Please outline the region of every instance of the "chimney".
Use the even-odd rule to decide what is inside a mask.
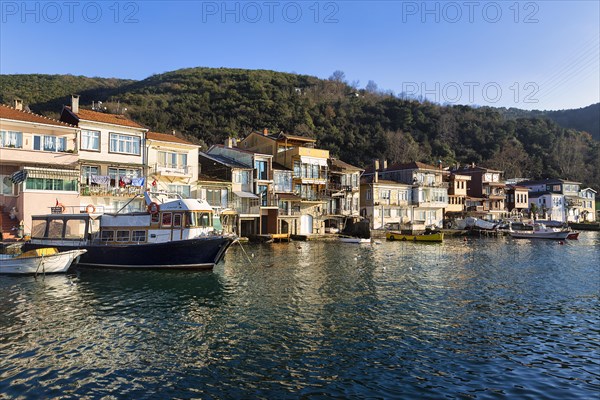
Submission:
[[[72,95],[71,98],[71,109],[73,113],[77,114],[79,111],[79,95]]]
[[[14,101],[14,108],[17,110],[22,111],[23,109],[23,103],[22,99],[15,98]]]
[[[379,161],[380,160],[376,159],[374,161],[374,168],[373,183],[377,183],[378,181],[379,162]]]
[[[176,131],[174,130],[172,130],[172,135],[175,136],[176,136]]]
[[[228,137],[225,141],[225,147],[230,148],[232,148],[233,144],[233,139],[230,137]]]
[[[264,136],[267,136],[268,134],[268,129],[266,128],[264,128],[263,133]]]
[[[471,168],[475,168],[475,163],[473,162],[472,161]]]
[[[388,164],[387,159],[382,159],[382,170],[387,170]]]

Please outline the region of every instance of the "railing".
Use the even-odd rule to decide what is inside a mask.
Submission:
[[[165,165],[155,164],[152,170],[153,173],[164,176],[191,176],[191,167],[186,165],[187,166],[183,166]]]
[[[120,187],[110,187],[90,185],[81,184],[80,187],[80,195],[85,196],[100,196],[123,197],[133,197],[140,194],[144,193],[144,187],[131,186],[122,188]]]

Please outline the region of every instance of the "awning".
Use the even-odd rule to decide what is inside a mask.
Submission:
[[[244,198],[251,198],[258,199],[259,197],[253,193],[241,191],[233,191],[234,194],[239,197]]]
[[[303,156],[300,157],[302,163],[309,164],[318,164],[316,165],[327,167],[327,159],[322,158],[318,158]]]
[[[25,167],[24,170],[27,171],[27,177],[32,178],[60,179],[69,178],[74,179],[78,179],[80,174],[80,170],[59,169],[43,168]]]

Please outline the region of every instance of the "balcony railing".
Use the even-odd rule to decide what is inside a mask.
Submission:
[[[80,187],[80,195],[85,196],[92,196],[125,197],[133,197],[140,194],[144,193],[144,187],[131,186],[122,188],[123,187],[109,187],[103,186],[89,185],[81,184]]]
[[[166,176],[188,177],[192,175],[191,167],[186,165],[187,166],[164,165],[156,164],[152,167],[151,172],[157,175]]]

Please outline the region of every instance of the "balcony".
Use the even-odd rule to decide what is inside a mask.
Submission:
[[[155,164],[151,169],[151,173],[157,175],[163,176],[178,177],[192,177],[192,170],[191,166],[183,166],[167,165],[163,165]]]
[[[144,193],[144,187],[131,186],[122,188],[120,187],[110,187],[94,185],[89,185],[82,184],[80,187],[80,195],[83,196],[108,197],[134,197]]]
[[[419,182],[413,182],[413,186],[418,187],[429,187],[440,188],[444,188],[448,189],[449,187],[449,183],[447,182],[435,182],[431,183]]]

